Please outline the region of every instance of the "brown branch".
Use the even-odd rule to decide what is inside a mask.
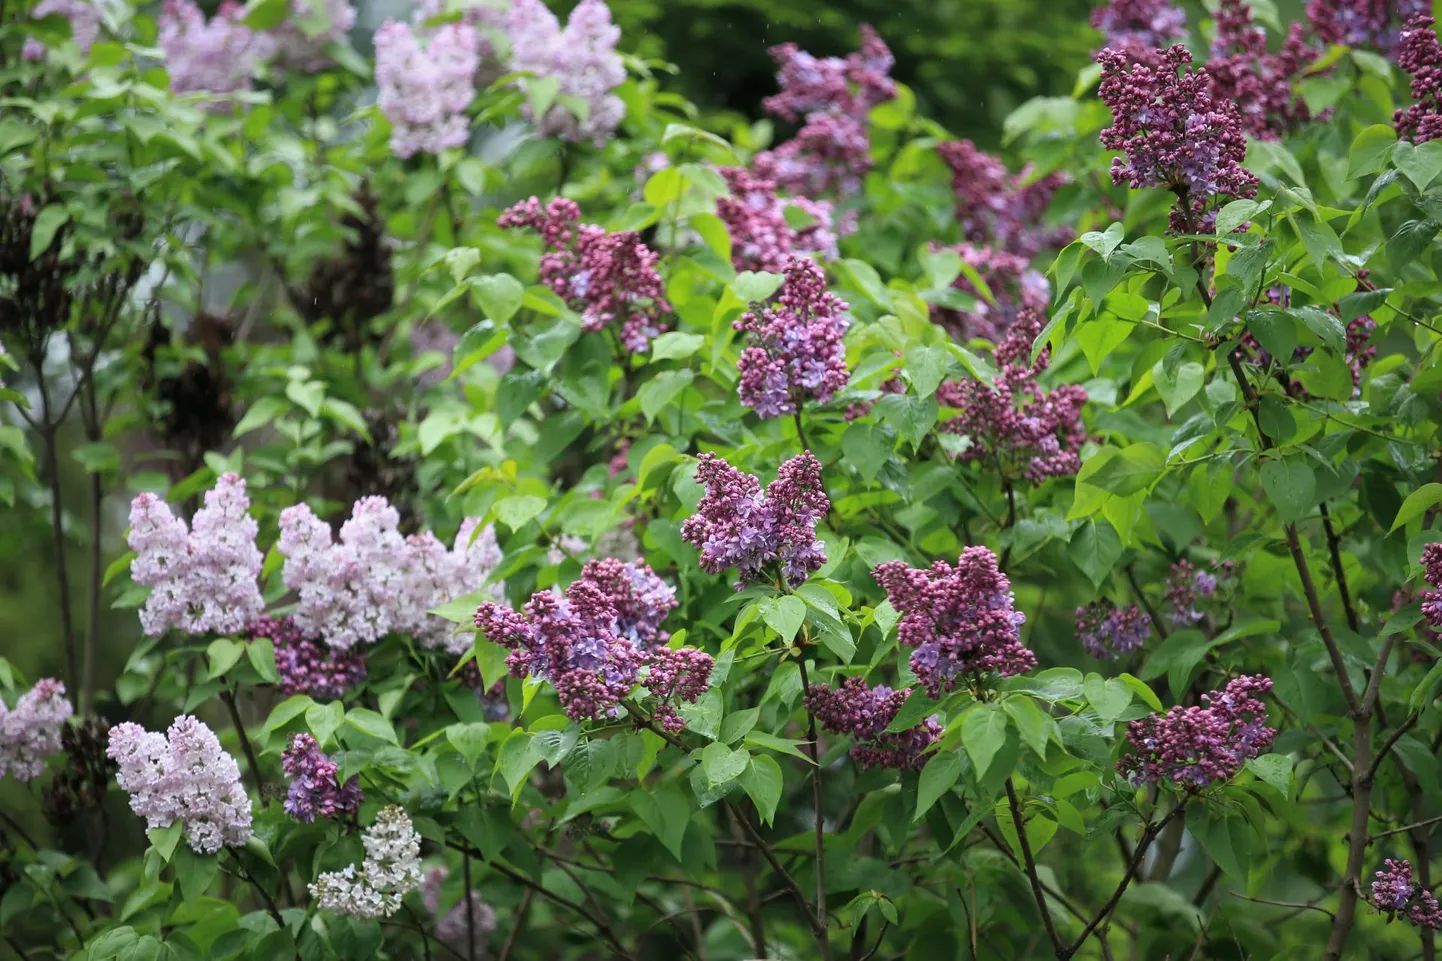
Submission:
[[[1419,829],[1442,821],[1442,815],[1440,815],[1368,836],[1367,843],[1369,845],[1380,839],[1401,833],[1415,831]]]
[[[826,905],[824,845],[824,825],[819,744],[815,717],[808,705],[806,709],[808,721],[809,753],[814,769],[809,773],[812,785],[814,816],[814,846],[816,858],[816,898],[815,907],[816,921],[814,926],[818,931],[818,939],[823,959],[829,960],[832,955],[828,936],[824,933],[828,925]],[[804,654],[798,659],[803,692],[810,692],[810,686]],[[804,633],[804,639],[809,641],[809,636]]]
[[[1059,959],[1068,957],[1067,946],[1056,930],[1041,884],[1027,833],[1021,805],[1015,790],[1012,778],[1008,776],[1005,783],[1005,787],[1013,822],[1023,857],[1026,873],[1047,934]]]
[[[263,792],[263,783],[258,759],[246,732],[245,726],[241,718],[233,692],[227,687],[221,691],[221,698],[226,707],[246,758],[255,788],[259,792]]]
[[[1308,910],[1320,912],[1335,920],[1335,914],[1315,904],[1281,901],[1253,897],[1241,894],[1235,891],[1228,891],[1230,896],[1251,902],[1280,907],[1291,908],[1301,911]]]
[[[1327,505],[1324,501],[1319,505],[1334,575],[1349,628],[1354,632],[1359,631],[1359,619],[1352,598],[1340,555],[1340,539],[1334,527]]]
[[[1172,809],[1161,821],[1146,827],[1135,848],[1133,856],[1122,879],[1111,896],[1094,918],[1085,927],[1081,934],[1073,943],[1058,954],[1059,961],[1066,961],[1077,952],[1099,925],[1108,919],[1138,871],[1152,841],[1170,822],[1184,810],[1185,801]]]

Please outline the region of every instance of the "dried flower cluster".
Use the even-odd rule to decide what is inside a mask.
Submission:
[[[1021,642],[1020,629],[1026,616],[1015,610],[1009,579],[999,570],[996,555],[984,546],[966,547],[954,567],[939,559],[928,569],[915,569],[898,560],[877,566],[872,574],[887,593],[892,606],[902,615],[897,631],[901,643],[914,649],[910,659],[911,668],[933,699],[961,684],[975,686],[983,675],[994,673],[1009,677],[1036,667],[1036,656]]]
[[[284,811],[298,822],[311,823],[319,817],[328,819],[356,814],[364,798],[356,775],[342,785],[338,779],[339,768],[335,761],[322,752],[314,737],[308,734],[294,734],[282,757],[282,769],[291,780],[284,803]]]
[[[420,838],[410,819],[400,807],[392,805],[380,810],[374,824],[363,833],[362,841],[367,855],[359,868],[352,864],[340,871],[323,873],[308,888],[318,908],[339,914],[362,918],[390,917],[400,909],[404,896],[419,887],[422,879],[419,860]]]
[[[1442,929],[1442,910],[1435,896],[1414,879],[1411,862],[1404,859],[1385,859],[1385,871],[1377,871],[1371,889],[1373,905],[1379,910],[1386,913],[1390,920],[1400,916],[1416,927],[1432,930]]]
[[[1415,103],[1394,113],[1394,122],[1398,136],[1420,144],[1442,137],[1442,49],[1431,16],[1418,16],[1407,23],[1397,47],[1397,65],[1411,75],[1410,90]]]
[[[60,751],[66,722],[73,714],[73,707],[67,698],[64,683],[51,678],[40,680],[9,709],[0,698],[0,778],[9,775],[20,781],[29,781],[43,773],[48,758]]]
[[[532,117],[530,103],[523,108],[542,136],[556,136],[572,142],[589,141],[599,147],[609,139],[625,114],[625,103],[613,92],[626,78],[626,69],[615,49],[621,30],[612,23],[610,11],[603,0],[583,0],[573,8],[564,29],[541,0],[513,0],[507,24],[511,47],[511,70],[557,81],[558,97],[541,118]]]
[[[259,525],[250,515],[245,481],[233,473],[226,473],[205,496],[205,504],[195,515],[189,529],[156,494],[143,493],[132,499],[128,543],[137,555],[129,567],[135,583],[153,588],[139,617],[146,634],[159,635],[174,628],[190,634],[228,634],[238,632],[262,613],[264,605],[257,582],[264,561],[255,543]]]
[[[266,638],[272,641],[279,682],[277,687],[285,695],[304,694],[323,699],[340,699],[348,688],[365,680],[367,673],[364,653],[357,649],[344,650],[329,647],[322,642],[305,634],[291,617],[277,618],[262,616],[246,627],[245,634],[249,640]]]
[[[682,537],[700,551],[700,567],[713,575],[734,567],[739,572],[738,589],[751,581],[767,576],[765,569],[770,564],[788,584],[797,585],[826,562],[822,543],[816,536],[815,527],[831,507],[822,484],[820,463],[809,451],[782,464],[777,477],[762,493],[759,479],[736,469],[715,453],[702,453],[696,477],[707,489],[694,514],[682,524]]]
[[[838,690],[819,684],[812,685],[804,697],[807,708],[831,733],[849,735],[855,740],[849,752],[864,769],[889,768],[901,770],[919,770],[929,757],[926,750],[940,737],[941,727],[935,715],[912,727],[896,732],[885,731],[911,693],[910,689],[895,690],[883,685],[868,687],[862,677],[848,677]]]
[[[1094,657],[1114,660],[1126,654],[1140,649],[1150,634],[1151,618],[1136,605],[1118,607],[1110,602],[1098,601],[1076,609],[1076,634],[1089,654]]]
[[[833,225],[833,208],[829,202],[799,197],[784,199],[778,194],[778,184],[739,167],[727,167],[720,170],[730,189],[729,195],[717,198],[717,213],[726,226],[732,241],[732,262],[737,270],[781,272],[794,255],[816,255],[831,261],[838,257],[836,229]],[[803,226],[793,226],[787,215],[790,208],[793,219],[802,219]]]
[[[610,233],[596,224],[580,224],[580,207],[573,201],[558,196],[543,207],[535,196],[506,210],[497,221],[505,229],[528,227],[540,233],[547,249],[540,262],[540,281],[580,314],[583,330],[597,331],[619,322],[618,335],[625,350],[644,353],[653,338],[667,329],[661,318],[672,311],[655,265],[659,258],[634,231]]]
[[[1293,23],[1280,49],[1274,53],[1269,51],[1266,30],[1254,23],[1250,5],[1243,0],[1222,0],[1215,17],[1215,30],[1206,71],[1212,82],[1212,93],[1217,100],[1235,104],[1240,114],[1245,132],[1258,139],[1275,140],[1299,123],[1310,119],[1310,115],[1295,86],[1313,55],[1304,38],[1302,23]]]
[[[964,139],[940,144],[936,152],[952,172],[952,186],[956,199],[956,218],[964,239],[971,244],[988,246],[1027,258],[1034,256],[1045,248],[1060,246],[1070,241],[1071,231],[1067,228],[1048,228],[1042,223],[1055,191],[1069,181],[1065,173],[1055,173],[1037,177],[1031,164],[1014,174],[1009,171],[1001,159],[977,148],[971,140]]]
[[[962,461],[976,461],[995,468],[1004,478],[1040,483],[1047,478],[1075,474],[1080,467],[1079,452],[1087,437],[1081,414],[1088,397],[1082,386],[1062,384],[1046,392],[1037,381],[1049,363],[1049,350],[1043,350],[1034,363],[1029,362],[1030,349],[1042,326],[1041,315],[1025,310],[994,353],[1000,370],[991,384],[969,379],[943,383],[936,392],[939,403],[958,410],[960,414],[940,425],[943,431],[959,435],[969,441],[958,456]]]
[[[1118,770],[1136,784],[1169,782],[1175,787],[1193,791],[1231,780],[1242,768],[1246,761],[1259,756],[1269,748],[1277,731],[1267,726],[1267,708],[1258,698],[1272,688],[1271,680],[1259,674],[1232,679],[1224,690],[1202,695],[1202,706],[1175,706],[1164,716],[1155,714],[1130,722],[1127,735],[1130,750],[1118,761]]]
[[[1176,626],[1193,626],[1202,622],[1206,614],[1202,602],[1214,596],[1220,587],[1229,587],[1235,568],[1234,561],[1214,561],[1210,570],[1197,570],[1185,558],[1172,565],[1167,582],[1166,597],[1171,610],[1167,613],[1168,619]]]
[[[111,728],[107,753],[118,765],[117,782],[130,796],[130,808],[152,828],[165,828],[180,820],[189,846],[198,853],[211,855],[225,846],[243,846],[251,834],[252,813],[236,761],[223,750],[212,729],[190,715],[177,716],[166,734],[147,731],[137,723],[125,722]]]
[[[827,290],[825,274],[815,262],[805,257],[793,257],[785,267],[785,276],[776,304],[745,313],[733,323],[736,329],[753,335],[748,346],[743,349],[737,366],[741,376],[738,391],[740,401],[765,418],[796,414],[808,398],[823,404],[846,385],[849,375],[842,339],[849,325],[847,304]]]

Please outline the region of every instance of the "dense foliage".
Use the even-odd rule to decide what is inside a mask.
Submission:
[[[48,534],[28,545],[59,601],[37,632],[8,639],[0,672],[0,954],[22,958],[699,958],[1435,958],[1434,862],[1442,737],[1441,334],[1442,48],[1425,3],[1315,0],[1290,24],[1261,0],[1223,0],[1201,21],[1163,0],[1113,0],[1066,30],[1090,37],[1095,58],[1056,95],[1029,100],[1005,118],[1005,159],[918,113],[928,99],[897,79],[884,17],[840,57],[778,44],[765,124],[734,125],[675,94],[668,64],[636,56],[603,0],[582,0],[561,20],[539,0],[426,1],[354,50],[348,0],[152,6],[48,0],[0,12],[0,502]]]

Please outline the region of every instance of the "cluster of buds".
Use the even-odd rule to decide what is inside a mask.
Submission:
[[[1136,605],[1118,607],[1110,602],[1098,601],[1076,609],[1076,634],[1092,657],[1113,660],[1141,648],[1151,631],[1151,618]]]
[[[1272,688],[1271,680],[1261,675],[1236,677],[1222,690],[1203,695],[1201,706],[1174,706],[1165,716],[1153,714],[1129,723],[1127,737],[1130,749],[1118,763],[1118,770],[1136,784],[1170,783],[1177,788],[1194,792],[1215,784],[1226,783],[1241,770],[1246,761],[1268,750],[1277,731],[1267,726],[1267,708],[1258,698]]]
[[[824,272],[812,259],[794,256],[785,267],[785,277],[776,304],[745,313],[733,323],[736,329],[752,334],[751,342],[742,351],[737,365],[741,375],[738,391],[740,401],[764,417],[778,417],[797,413],[806,398],[823,404],[846,385],[849,375],[842,339],[848,327],[847,304],[827,290]]]
[[[848,677],[837,690],[820,684],[811,686],[805,696],[806,707],[831,733],[849,735],[854,739],[850,753],[864,769],[887,768],[902,770],[919,770],[930,756],[926,752],[941,734],[941,725],[935,715],[903,731],[887,732],[888,728],[911,693],[911,689],[894,690],[884,685],[869,688],[862,677]]]
[[[1442,927],[1442,910],[1435,896],[1414,879],[1411,862],[1404,859],[1385,859],[1385,870],[1376,872],[1371,888],[1374,907],[1388,915],[1389,921],[1401,916],[1416,927],[1435,931]]]

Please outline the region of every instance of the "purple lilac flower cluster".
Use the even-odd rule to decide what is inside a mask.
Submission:
[[[729,167],[720,170],[730,189],[729,195],[717,198],[717,213],[726,226],[732,240],[732,261],[737,270],[780,272],[794,254],[814,254],[832,261],[838,256],[836,231],[833,225],[833,208],[828,201],[816,201],[803,197],[784,199],[778,194],[776,181],[759,177],[743,168]],[[804,214],[809,222],[802,228],[793,227],[785,216],[788,206]]]
[[[1045,392],[1037,381],[1049,363],[1049,351],[1044,350],[1033,364],[1027,361],[1032,344],[1042,327],[1042,316],[1027,309],[993,354],[1000,369],[991,385],[972,379],[945,382],[937,390],[937,400],[944,406],[957,409],[960,413],[940,426],[944,432],[960,435],[971,442],[958,455],[961,460],[993,463],[1007,479],[1027,479],[1037,486],[1049,477],[1073,475],[1080,469],[1079,451],[1088,437],[1080,415],[1088,398],[1083,387],[1063,384]]]
[[[598,147],[606,143],[625,114],[625,103],[612,92],[626,80],[625,64],[615,50],[621,31],[612,22],[609,9],[603,0],[583,0],[573,8],[564,30],[542,0],[513,0],[508,20],[512,56],[510,70],[542,78],[553,78],[559,87],[556,101],[541,118],[531,117],[540,136],[556,136],[572,142],[590,141]],[[522,108],[530,116],[530,104]]]
[[[404,159],[419,153],[439,153],[446,149],[464,146],[469,137],[469,120],[464,113],[475,97],[475,76],[481,62],[481,38],[474,27],[464,22],[445,24],[426,36],[420,35],[408,24],[388,20],[374,35],[379,108],[391,123],[390,148],[395,155]]]
[[[771,54],[779,66],[778,81],[780,92],[765,99],[764,108],[775,116],[803,124],[794,139],[754,157],[753,168],[762,179],[772,180],[794,195],[814,198],[833,191],[843,195],[854,193],[871,167],[870,145],[865,116],[872,108],[895,97],[897,88],[888,75],[895,61],[888,47],[870,25],[861,25],[861,49],[843,58],[818,58],[789,43],[772,48]]]
[[[30,16],[36,19],[59,15],[68,20],[71,28],[71,37],[82,56],[87,55],[99,35],[102,13],[98,3],[87,0],[42,0],[30,10]],[[48,51],[44,43],[35,37],[27,37],[21,51],[22,58],[29,61],[40,61],[45,59]]]
[[[1242,166],[1246,151],[1244,126],[1237,104],[1213,96],[1211,79],[1205,70],[1189,70],[1191,53],[1179,44],[1161,52],[1155,65],[1134,62],[1122,50],[1104,49],[1095,58],[1103,66],[1099,94],[1112,111],[1113,123],[1100,134],[1102,146],[1127,154],[1113,159],[1111,174],[1114,185],[1127,184],[1133,188],[1158,187],[1174,191],[1180,200],[1172,215],[1172,228],[1181,232],[1210,231],[1218,207],[1227,200],[1254,197],[1259,180]]]
[[[223,750],[213,730],[195,718],[184,714],[173,721],[166,735],[148,731],[136,723],[125,722],[110,728],[108,754],[118,765],[117,782],[130,796],[131,810],[146,819],[149,828],[164,828],[180,820],[190,847],[199,854],[213,854],[225,846],[243,846],[251,834],[252,812],[235,760]]]
[[[248,640],[266,638],[272,641],[279,680],[278,689],[285,695],[306,694],[316,698],[340,699],[348,688],[365,680],[367,674],[364,654],[357,649],[345,650],[334,649],[304,633],[291,617],[275,618],[263,616],[251,622],[244,631]]]
[[[904,731],[890,732],[885,731],[911,693],[910,689],[895,690],[883,685],[868,687],[862,677],[848,677],[837,690],[820,684],[813,684],[805,695],[806,708],[832,733],[852,736],[854,740],[850,753],[863,768],[889,768],[901,770],[919,770],[929,757],[926,750],[940,737],[941,727],[935,715]]]
[[[1396,51],[1401,33],[1399,26],[1431,11],[1430,0],[1309,0],[1306,12],[1312,30],[1323,45],[1342,44],[1356,48],[1371,48],[1390,57]]]
[[[227,95],[250,90],[258,68],[276,52],[276,42],[270,35],[252,30],[244,24],[245,11],[242,5],[231,0],[225,0],[209,20],[193,0],[166,0],[158,19],[159,29],[157,44],[165,53],[171,91],[177,94],[196,93],[210,94],[201,101],[207,110],[223,112],[230,108],[231,100]]]
[[[696,703],[709,689],[714,660],[709,654],[698,649],[685,647],[672,649],[662,647],[653,651],[648,658],[648,672],[644,681],[649,692],[661,702],[654,710],[654,718],[672,733],[679,733],[684,727],[684,722],[675,709],[674,702]]]
[[[1422,613],[1433,628],[1442,629],[1442,543],[1433,543],[1425,545],[1421,557],[1424,578],[1432,589],[1421,593]]]
[[[419,886],[422,903],[436,919],[435,932],[437,939],[455,948],[466,949],[472,927],[478,944],[482,944],[496,928],[498,919],[494,910],[484,899],[478,889],[472,889],[444,913],[440,910],[442,888],[450,873],[445,866],[436,866],[426,871]]]
[[[782,464],[776,479],[762,492],[758,478],[738,470],[711,451],[701,455],[696,477],[707,489],[694,514],[682,524],[682,538],[700,551],[700,565],[707,573],[718,574],[730,568],[738,569],[738,589],[761,577],[767,564],[776,564],[783,579],[794,587],[827,562],[822,544],[815,534],[816,525],[831,508],[822,483],[820,462],[809,451]]]
[[[1193,626],[1202,622],[1205,616],[1200,603],[1212,597],[1221,589],[1230,588],[1235,569],[1235,563],[1231,561],[1214,561],[1210,570],[1197,570],[1185,558],[1172,565],[1167,582],[1166,598],[1171,608],[1167,618],[1176,626]]]
[[[1045,312],[1051,299],[1050,285],[1042,273],[1032,268],[1028,257],[1002,249],[963,242],[950,248],[975,270],[993,295],[994,303],[988,303],[965,275],[958,275],[952,286],[975,299],[974,306],[966,310],[939,304],[932,307],[932,318],[960,342],[980,337],[998,344],[1023,311]]]
[[[293,735],[289,745],[282,755],[282,769],[291,780],[283,807],[286,813],[299,822],[311,823],[318,817],[328,819],[356,814],[364,798],[357,777],[353,776],[342,785],[338,781],[338,764],[321,751],[314,737],[303,733]]]
[[[175,628],[190,634],[227,634],[237,632],[262,612],[264,605],[257,581],[264,559],[254,543],[259,527],[250,514],[245,481],[233,473],[226,473],[205,496],[205,505],[195,514],[191,528],[173,514],[168,505],[153,493],[142,493],[131,501],[129,546],[137,553],[129,568],[136,584],[153,587],[139,618],[145,631],[153,636]]]
[[[540,281],[581,314],[583,330],[596,331],[619,319],[619,339],[626,350],[639,353],[647,350],[652,339],[667,329],[661,318],[673,310],[665,296],[663,283],[655,268],[659,258],[634,231],[610,233],[598,225],[580,223],[580,207],[573,201],[558,196],[543,207],[538,198],[532,197],[503,212],[497,224],[504,229],[527,227],[538,231],[549,251],[541,256]]]
[[[962,684],[977,684],[982,674],[997,673],[1004,677],[1019,674],[1036,667],[1036,656],[1021,642],[1020,631],[1026,615],[1016,611],[1008,577],[999,570],[996,555],[983,546],[966,547],[954,567],[939,559],[928,569],[914,569],[897,560],[877,566],[872,574],[885,590],[892,605],[902,615],[897,632],[901,643],[914,649],[909,664],[934,699]]]
[[[1403,859],[1385,859],[1385,871],[1377,871],[1371,889],[1373,905],[1379,910],[1387,914],[1390,920],[1399,916],[1404,917],[1414,926],[1429,930],[1437,930],[1442,927],[1442,909],[1435,896],[1415,881],[1410,861]]]
[[[1045,248],[1065,245],[1073,233],[1067,228],[1048,228],[1041,224],[1055,191],[1069,181],[1067,174],[1059,172],[1037,177],[1031,164],[1014,174],[1009,171],[1001,159],[977,148],[971,140],[965,139],[939,144],[936,152],[952,172],[952,186],[956,199],[956,217],[964,239],[972,244],[989,246],[1030,259]]]
[[[1155,50],[1166,48],[1186,38],[1186,12],[1168,0],[1110,0],[1106,4],[1093,10],[1090,19],[1091,25],[1104,35],[1103,47],[1116,49],[1135,60],[1149,61],[1155,57]]]
[[[848,304],[828,291],[824,271],[810,258],[793,257],[786,266],[777,306],[765,306],[744,314],[734,322],[735,329],[753,334],[750,344],[743,349],[737,366],[741,376],[738,390],[740,402],[753,408],[762,418],[796,414],[807,397],[824,404],[846,385],[849,375],[842,339],[849,325]]]
[[[7,707],[4,700],[0,698],[0,777],[10,775],[21,781],[30,781],[44,771],[47,758],[59,752],[62,745],[62,732],[73,711],[63,683],[50,677],[40,680],[17,700],[13,709]]]
[[[1076,608],[1076,635],[1082,642],[1088,653],[1097,658],[1113,660],[1141,648],[1150,634],[1152,620],[1136,605],[1118,607],[1109,601],[1099,602]]]
[[[332,60],[326,49],[329,45],[344,42],[356,22],[357,11],[349,0],[292,0],[290,16],[286,18],[271,31],[276,47],[277,62],[284,67],[312,74],[331,65]]]
[[[1232,779],[1248,760],[1258,756],[1269,748],[1277,731],[1267,726],[1267,708],[1258,698],[1272,688],[1271,680],[1261,675],[1236,677],[1222,690],[1203,695],[1202,706],[1175,706],[1164,716],[1156,714],[1130,722],[1127,735],[1130,749],[1118,762],[1118,770],[1136,784],[1150,784],[1166,781],[1177,787],[1194,791]]]
[[[1399,137],[1420,143],[1442,138],[1442,48],[1431,16],[1419,16],[1407,22],[1397,48],[1397,65],[1411,75],[1410,90],[1415,103],[1394,113],[1394,123]]]
[[[1293,23],[1280,49],[1269,53],[1267,31],[1254,23],[1251,7],[1243,0],[1222,0],[1215,17],[1215,31],[1205,72],[1211,79],[1213,96],[1219,101],[1229,101],[1237,106],[1246,133],[1258,139],[1275,140],[1296,125],[1309,119],[1311,114],[1294,86],[1312,58],[1300,23]]]
[[[614,558],[588,560],[579,578],[595,585],[607,596],[617,613],[616,632],[641,647],[653,647],[666,644],[671,634],[660,628],[669,612],[676,607],[675,588],[665,582],[644,562],[624,562]]]

